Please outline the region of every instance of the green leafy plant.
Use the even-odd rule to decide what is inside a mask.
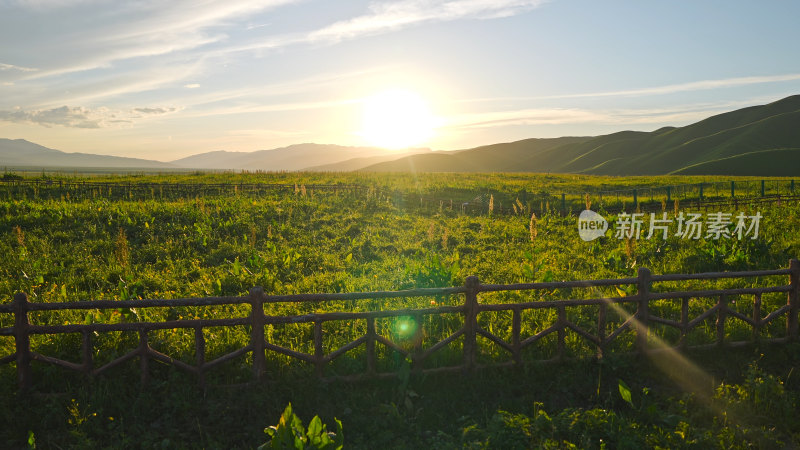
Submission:
[[[277,425],[268,427],[264,430],[270,437],[270,441],[258,447],[260,449],[294,449],[301,450],[305,449],[334,450],[342,449],[344,440],[341,421],[334,419],[336,423],[336,432],[327,432],[327,425],[323,424],[318,416],[314,416],[306,429],[301,420],[293,411],[290,402],[283,413]]]

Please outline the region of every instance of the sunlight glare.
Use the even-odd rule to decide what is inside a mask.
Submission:
[[[392,90],[376,94],[364,100],[362,129],[360,135],[372,145],[394,150],[402,149],[423,144],[432,137],[436,123],[426,103],[420,96],[413,92],[405,90]]]

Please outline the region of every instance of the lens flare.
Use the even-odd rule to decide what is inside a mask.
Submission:
[[[407,317],[400,317],[395,320],[393,326],[393,330],[395,335],[400,339],[409,339],[413,337],[416,333],[417,328],[417,324],[413,318]]]

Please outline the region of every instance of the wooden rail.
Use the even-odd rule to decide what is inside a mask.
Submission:
[[[740,345],[761,340],[782,342],[798,339],[798,285],[800,281],[800,261],[791,260],[787,269],[738,272],[652,275],[647,268],[640,268],[636,277],[614,279],[501,285],[480,283],[477,277],[468,277],[464,286],[381,292],[282,295],[267,295],[258,286],[242,297],[213,297],[166,300],[88,301],[57,303],[30,303],[25,293],[16,294],[11,304],[0,305],[0,314],[14,315],[14,327],[0,328],[0,336],[14,336],[15,353],[0,357],[0,364],[16,363],[19,389],[26,390],[32,386],[32,361],[56,365],[92,376],[100,374],[131,359],[139,358],[142,382],[147,383],[151,360],[171,365],[196,375],[200,384],[204,386],[206,371],[251,352],[253,379],[262,379],[268,375],[267,352],[275,352],[310,364],[319,376],[324,376],[327,364],[362,345],[366,350],[366,361],[363,373],[335,378],[392,377],[395,372],[378,372],[378,344],[411,360],[414,371],[429,372],[468,370],[478,367],[478,350],[488,341],[509,354],[509,359],[493,365],[521,365],[523,350],[551,335],[556,335],[556,360],[565,358],[568,334],[595,346],[598,359],[607,353],[610,344],[625,333],[633,333],[633,345],[627,351],[648,352],[657,347],[653,332],[654,323],[679,330],[678,348],[703,347],[708,345],[688,345],[687,334],[706,321],[716,318],[713,346]],[[215,319],[172,320],[154,322],[39,325],[30,323],[29,312],[129,308],[197,307],[215,305],[250,305],[250,316]],[[276,303],[374,300],[389,298],[463,296],[463,303],[452,306],[435,306],[428,308],[316,313],[286,316],[269,315],[264,308]],[[550,292],[556,289],[591,288],[634,285],[637,293],[629,296],[502,303],[481,303],[480,296],[496,292]],[[788,283],[762,287],[677,291],[652,288],[657,283],[730,278],[771,277],[788,276]],[[178,328],[194,330],[195,364],[190,364],[155,350],[149,343],[149,331]],[[81,363],[76,363],[38,353],[31,348],[30,335],[81,333]],[[93,362],[93,337],[97,332],[134,331],[138,333],[138,345],[127,353],[99,367]],[[250,339],[247,345],[211,360],[206,359],[205,327],[250,326]],[[264,337],[266,325],[313,323],[313,353],[305,353],[270,342]],[[324,349],[322,323],[332,321],[365,321],[365,334],[337,349]],[[423,348],[422,317],[457,313],[464,319],[457,330]],[[381,318],[411,317],[419,325],[411,337],[411,349],[387,337],[376,321]],[[479,324],[479,315],[500,311],[511,312],[511,337],[506,340]],[[523,311],[555,309],[555,321],[527,336],[522,335]],[[461,364],[426,368],[425,363],[432,355],[458,340],[462,343]],[[568,308],[597,307],[596,328],[589,330],[568,319]],[[651,303],[662,300],[679,301],[681,305],[679,320],[660,317],[653,312]],[[726,325],[737,319],[753,329],[749,341],[726,341]],[[787,293],[785,305],[763,316],[761,300],[764,293]],[[609,330],[608,311],[611,307],[619,315],[626,303],[636,307],[619,326]],[[784,335],[760,339],[764,326],[786,316]],[[715,305],[693,317],[689,317],[690,302],[702,298],[716,299]],[[730,306],[740,296],[753,296],[752,315],[745,315]]]

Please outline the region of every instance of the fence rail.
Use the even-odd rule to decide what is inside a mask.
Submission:
[[[410,359],[416,371],[431,372],[477,368],[476,353],[483,342],[491,342],[510,355],[510,359],[496,365],[520,365],[523,351],[551,334],[556,336],[556,359],[564,358],[568,333],[594,346],[597,358],[602,358],[611,343],[628,331],[634,334],[634,344],[626,351],[647,352],[653,347],[653,325],[658,324],[679,330],[678,348],[699,347],[708,345],[688,345],[687,334],[705,321],[716,318],[714,345],[738,345],[759,340],[783,342],[798,338],[798,282],[800,278],[800,262],[791,259],[788,269],[739,272],[652,275],[647,268],[640,268],[636,277],[613,279],[500,285],[480,283],[477,277],[468,277],[464,286],[397,291],[321,294],[267,295],[257,286],[245,297],[214,297],[167,300],[89,301],[54,303],[30,303],[25,293],[17,294],[11,304],[0,305],[0,314],[14,315],[14,327],[0,328],[0,336],[14,336],[15,352],[0,358],[0,364],[16,363],[19,389],[25,390],[32,386],[32,361],[51,364],[92,376],[100,374],[131,359],[139,358],[142,383],[148,381],[150,361],[158,361],[195,374],[202,386],[208,370],[246,354],[252,354],[253,377],[258,380],[267,376],[266,354],[274,352],[311,364],[319,376],[323,376],[326,365],[335,359],[361,346],[366,348],[366,363],[362,373],[336,377],[345,379],[395,376],[395,372],[378,372],[376,345]],[[250,305],[249,317],[177,320],[150,322],[37,325],[30,322],[29,313],[40,311],[89,310],[132,307],[151,308],[186,306],[240,305]],[[266,315],[265,306],[278,303],[449,296],[463,296],[463,302],[455,306],[351,312],[331,312],[284,316]],[[422,317],[456,313],[464,319],[458,329],[423,348],[423,327],[417,327],[411,339],[413,349],[407,349],[382,333],[375,320],[383,318],[411,317],[420,325]],[[502,303],[481,303],[478,296],[495,292],[532,291],[547,292],[554,289],[586,288],[635,284],[637,294],[629,296]],[[651,290],[654,283],[732,278],[788,276],[788,283],[762,287],[704,290]],[[190,364],[155,350],[148,342],[151,330],[194,329],[195,364]],[[41,354],[31,349],[31,335],[81,333],[81,362],[77,363]],[[93,361],[93,337],[97,332],[134,331],[138,333],[138,345],[127,353],[98,367]],[[239,326],[250,326],[250,339],[247,345],[208,361],[204,328]],[[269,342],[265,337],[266,325],[313,323],[313,353],[306,353]],[[366,333],[337,349],[324,349],[322,324],[330,321],[366,321]],[[556,321],[526,337],[521,334],[523,311],[543,309],[556,310]],[[479,324],[478,315],[499,311],[512,313],[510,341]],[[423,367],[428,357],[458,340],[462,343],[460,364],[440,367]],[[597,307],[595,329],[587,329],[568,319],[567,308]],[[658,300],[675,300],[681,303],[680,317],[676,320],[651,314],[651,303]],[[749,341],[726,341],[726,326],[733,320],[739,320],[752,329]],[[762,315],[762,294],[787,292],[786,305]],[[786,323],[784,335],[762,339],[760,335],[763,327],[785,316]],[[608,320],[608,307],[619,313],[622,303],[637,307],[618,327]],[[748,316],[730,306],[737,296],[753,296],[752,313]],[[702,298],[716,299],[716,304],[691,318],[689,303]]]

